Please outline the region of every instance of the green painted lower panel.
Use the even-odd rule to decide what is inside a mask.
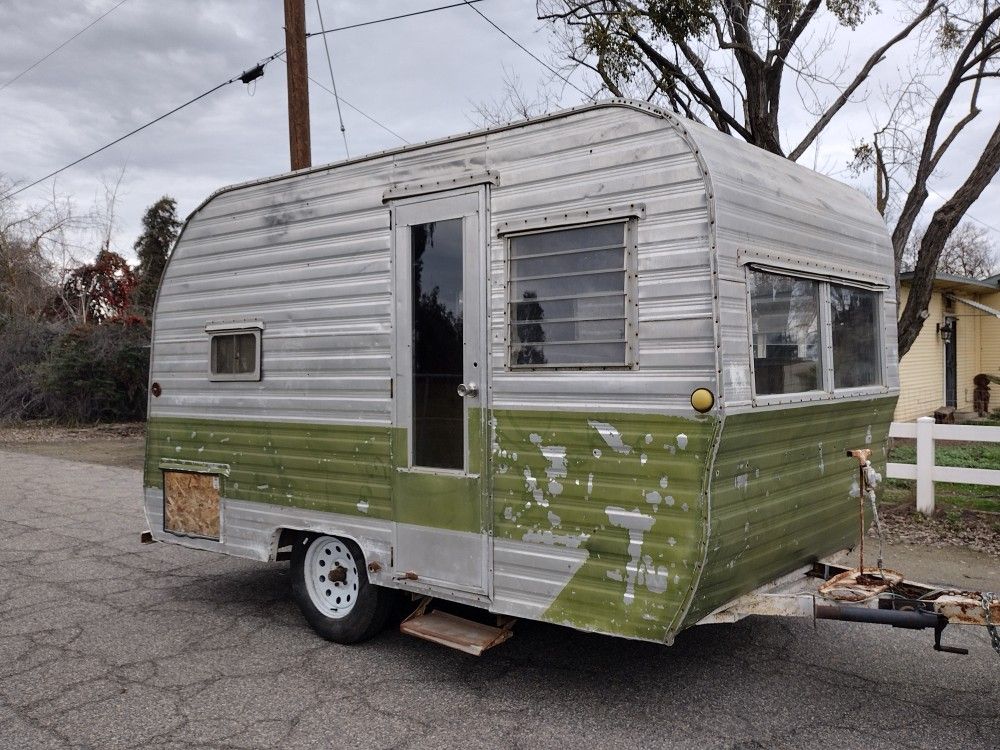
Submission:
[[[148,423],[145,485],[162,487],[161,461],[226,464],[222,494],[231,498],[471,532],[492,529],[496,538],[514,540],[540,566],[506,574],[528,590],[549,574],[541,619],[614,635],[663,641],[719,606],[814,559],[855,543],[857,536],[858,500],[850,494],[857,475],[856,463],[844,455],[846,448],[873,447],[875,467],[884,473],[885,441],[895,398],[765,410],[729,416],[722,427],[711,415],[687,418],[645,414],[502,410],[490,413],[489,515],[483,515],[479,479],[398,470],[406,457],[405,431],[383,427],[153,418]],[[576,561],[552,573],[564,561]]]
[[[479,477],[452,476],[416,471],[398,471],[393,488],[394,494],[395,522],[459,531],[482,532],[482,497]]]
[[[711,524],[706,565],[684,625],[690,625],[719,606],[816,559],[855,544],[859,534],[859,498],[851,495],[858,478],[858,461],[846,456],[846,449],[872,448],[872,465],[884,475],[886,456],[886,440],[896,401],[895,397],[874,400],[842,402],[787,409],[766,409],[729,416],[725,421],[711,479]]]
[[[392,518],[391,491],[393,470],[391,463],[392,428],[384,427],[234,421],[159,417],[150,419],[147,426],[145,486],[162,487],[161,461],[165,459],[229,464],[230,474],[222,479],[224,496],[236,499],[386,519]]]
[[[492,460],[494,529],[496,537],[537,543],[539,550],[566,548],[585,551],[586,559],[543,615],[543,619],[598,632],[663,641],[686,601],[702,553],[705,467],[716,424],[711,417],[680,418],[649,414],[593,413],[534,411],[496,411]]]

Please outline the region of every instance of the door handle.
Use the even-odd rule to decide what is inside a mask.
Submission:
[[[461,397],[476,397],[480,391],[475,382],[461,383],[457,388],[457,394]]]

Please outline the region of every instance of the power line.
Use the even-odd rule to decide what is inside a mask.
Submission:
[[[594,96],[584,91],[575,84],[570,81],[568,77],[563,75],[536,55],[473,5],[476,0],[466,0],[463,4],[469,7],[500,33],[554,75],[562,80],[567,84],[589,100],[593,102]]]
[[[334,94],[339,122],[340,129],[343,139],[347,158],[350,158],[346,132],[340,106],[340,99],[337,95],[337,91],[330,52],[325,33],[322,37]],[[325,26],[322,15],[320,0],[315,0],[321,28]]]
[[[969,217],[969,218],[985,227],[990,229],[1000,235],[1000,229],[979,219],[966,210],[964,215]],[[937,191],[927,185],[927,189],[943,201],[947,201],[947,199]]]
[[[382,23],[426,14],[470,4],[464,1],[451,4],[378,19],[358,23],[336,28],[324,29],[306,34],[307,38],[314,36],[325,35],[330,33],[363,27]],[[484,0],[469,0],[473,3],[481,2]]]
[[[0,201],[11,198],[69,169],[117,144],[168,117],[224,87],[238,80],[244,83],[249,83],[263,75],[264,67],[279,56],[280,52],[272,55],[254,67],[210,89],[97,149],[50,173],[25,186],[0,197]]]
[[[0,86],[1,91],[27,73],[39,65],[95,25],[122,5],[129,0],[122,0],[103,14],[99,16],[89,24],[22,71]]]
[[[357,107],[343,97],[339,95],[339,101],[346,106],[395,137],[404,143],[409,145],[411,142],[388,127],[367,113]],[[321,89],[332,95],[336,95],[331,89],[310,76],[307,79]],[[278,59],[287,64],[287,61],[282,57],[284,49],[278,55]]]

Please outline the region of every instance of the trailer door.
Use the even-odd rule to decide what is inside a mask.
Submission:
[[[396,525],[393,559],[394,574],[402,580],[478,593],[487,593],[488,514],[484,513],[486,462],[485,418],[487,389],[486,334],[486,187],[461,192],[414,198],[393,204],[395,345],[394,410],[394,518]]]

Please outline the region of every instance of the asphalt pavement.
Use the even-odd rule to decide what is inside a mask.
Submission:
[[[570,748],[818,748],[995,748],[1000,746],[1000,661],[981,628],[948,628],[945,641],[971,649],[967,657],[932,651],[932,634],[871,625],[758,618],[689,630],[671,647],[607,638],[527,621],[517,624],[514,639],[477,659],[388,630],[375,640],[346,648],[320,640],[305,624],[289,595],[287,565],[254,563],[164,544],[142,545],[141,476],[136,470],[84,464],[29,454],[0,452],[0,748],[73,747],[110,748]]]

